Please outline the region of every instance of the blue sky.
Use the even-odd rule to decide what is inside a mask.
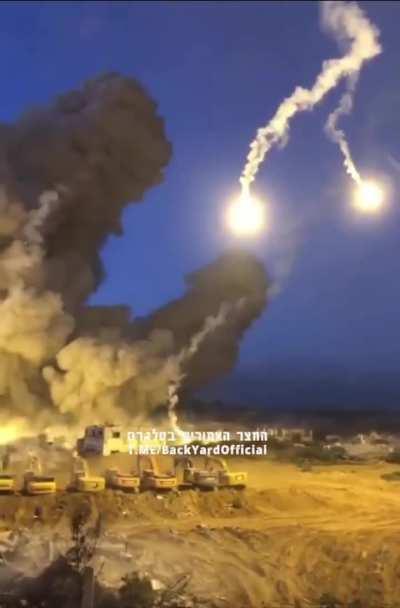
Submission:
[[[57,93],[65,91],[102,72],[114,70],[139,78],[157,101],[175,152],[162,184],[148,193],[142,205],[133,205],[124,214],[124,237],[110,239],[102,253],[108,277],[91,301],[104,304],[129,303],[136,315],[143,315],[184,291],[183,275],[209,262],[236,241],[225,231],[222,220],[224,206],[238,191],[238,180],[254,131],[269,120],[280,102],[299,84],[310,87],[324,59],[338,55],[335,43],[320,30],[317,2],[3,2],[0,7],[0,74],[3,80],[1,118],[6,121],[18,116],[25,107],[48,102]],[[393,403],[400,397],[400,346],[398,317],[400,306],[399,250],[400,223],[399,172],[389,158],[400,159],[400,43],[398,32],[400,5],[396,2],[366,2],[360,4],[380,29],[384,53],[364,67],[356,97],[353,115],[343,121],[356,160],[362,172],[391,182],[391,192],[385,213],[376,219],[356,218],[350,211],[351,185],[342,168],[339,152],[324,136],[323,123],[343,90],[337,89],[311,113],[298,115],[293,121],[288,145],[283,150],[274,150],[260,170],[255,187],[259,196],[268,201],[270,224],[263,239],[244,244],[260,256],[268,269],[280,282],[280,292],[244,339],[237,369],[218,389],[218,394],[234,394],[264,402],[277,379],[307,378],[309,388],[315,378],[335,377],[334,387],[329,380],[318,382],[318,394],[322,400],[344,379],[340,399],[351,401],[365,377],[377,394],[389,383]],[[272,391],[269,398],[301,404],[295,390],[284,399]]]

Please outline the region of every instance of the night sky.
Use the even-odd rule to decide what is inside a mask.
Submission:
[[[159,104],[175,152],[162,184],[148,193],[142,204],[132,206],[124,213],[124,236],[110,239],[102,253],[108,278],[91,300],[98,305],[128,303],[139,317],[182,293],[185,274],[209,262],[227,248],[240,243],[227,233],[222,222],[225,205],[239,192],[238,179],[255,130],[269,121],[283,97],[290,95],[296,85],[311,86],[324,59],[340,55],[336,45],[319,27],[318,3],[310,2],[42,2],[3,2],[0,7],[0,73],[2,81],[1,120],[12,120],[27,106],[46,103],[55,95],[80,85],[86,79],[105,71],[117,71],[139,78]],[[400,406],[400,336],[398,319],[400,307],[399,239],[400,233],[400,138],[400,5],[396,2],[365,2],[360,5],[380,30],[384,52],[365,66],[357,92],[353,114],[342,121],[361,172],[389,182],[391,192],[385,212],[380,217],[358,218],[351,210],[352,184],[344,172],[339,151],[324,135],[323,124],[344,90],[336,89],[313,112],[298,115],[292,123],[288,146],[273,150],[258,174],[255,189],[260,198],[268,201],[269,225],[264,237],[242,243],[260,256],[279,285],[279,293],[245,338],[236,371],[207,394],[270,406]]]

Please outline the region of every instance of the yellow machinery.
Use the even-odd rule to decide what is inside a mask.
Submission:
[[[0,494],[6,494],[13,493],[15,490],[15,481],[13,476],[7,474],[1,473],[0,476]]]
[[[141,483],[141,488],[144,490],[164,491],[176,489],[178,485],[177,479],[175,475],[167,474],[161,474],[154,459],[150,456],[138,456],[138,467]],[[142,459],[145,459],[149,465],[146,469],[142,467]]]
[[[23,479],[23,493],[30,495],[52,494],[56,492],[56,482],[54,477],[50,476],[44,476],[42,473],[42,469],[40,461],[38,457],[34,455],[30,456],[29,468],[25,473]]]
[[[7,494],[14,493],[15,489],[15,481],[14,476],[7,473],[10,463],[10,453],[7,447],[6,450],[1,460],[2,467],[2,471],[0,474],[0,494]]]
[[[79,492],[86,492],[95,493],[103,491],[105,488],[105,478],[103,477],[90,475],[86,461],[74,454],[69,489]]]
[[[139,492],[140,486],[140,477],[136,475],[124,474],[120,473],[117,469],[108,469],[105,474],[106,485],[108,488],[125,491],[126,492],[132,492],[136,493]]]
[[[227,487],[244,488],[247,483],[247,472],[236,472],[230,471],[225,460],[221,458],[211,457],[207,457],[205,468],[210,472],[217,475],[218,483],[218,487]]]
[[[175,460],[175,472],[182,466],[182,487],[193,487],[205,490],[213,490],[217,489],[219,485],[218,474],[209,470],[196,468],[188,457],[177,457]]]
[[[95,493],[103,491],[105,488],[105,480],[103,477],[91,476],[86,477],[81,475],[77,475],[75,479],[71,485],[72,489],[78,492],[84,492]]]

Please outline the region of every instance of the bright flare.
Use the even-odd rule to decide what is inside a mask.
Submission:
[[[265,225],[265,209],[264,205],[254,198],[249,195],[242,195],[238,200],[232,203],[228,210],[227,217],[227,221],[229,226],[232,231],[239,236],[250,236],[260,233]]]
[[[383,189],[377,184],[371,181],[364,181],[357,188],[355,195],[355,203],[357,208],[364,213],[378,213],[381,209],[384,197]]]

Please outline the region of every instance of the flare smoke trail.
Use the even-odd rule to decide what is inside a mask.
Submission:
[[[109,233],[120,233],[120,216],[126,204],[140,201],[147,189],[159,183],[171,155],[171,146],[165,137],[163,121],[157,114],[155,104],[136,81],[112,73],[88,82],[81,89],[59,97],[49,107],[25,114],[13,125],[0,125],[0,321],[0,443],[18,437],[26,429],[33,432],[50,427],[63,433],[66,425],[70,426],[147,418],[153,410],[168,401],[168,387],[179,382],[186,387],[198,386],[229,370],[235,362],[242,333],[262,311],[266,303],[267,281],[263,265],[246,253],[229,253],[188,278],[188,291],[179,299],[144,319],[132,321],[123,307],[91,308],[84,303],[103,277],[99,252]],[[244,310],[234,312],[223,326],[215,329],[206,318],[216,315],[223,302],[236,301],[246,297]],[[208,332],[198,344],[195,338],[204,325]],[[220,344],[211,341],[218,333]]]
[[[41,233],[41,229],[46,219],[54,210],[56,205],[59,204],[59,194],[55,191],[44,191],[39,197],[39,205],[37,209],[30,211],[28,220],[23,230],[24,237],[29,244],[43,245],[43,237]]]
[[[296,87],[292,95],[284,100],[269,123],[264,127],[258,130],[255,140],[251,143],[247,161],[240,178],[243,193],[247,194],[260,166],[271,147],[279,143],[285,144],[288,137],[290,121],[298,112],[310,110],[324,98],[326,94],[340,82],[343,78],[356,77],[365,62],[373,58],[381,52],[381,47],[378,40],[379,33],[376,27],[370,22],[361,9],[355,2],[329,1],[320,2],[322,27],[329,32],[342,44],[348,47],[348,51],[340,58],[331,59],[323,62],[322,69],[311,89],[306,89],[300,86]]]
[[[203,327],[198,333],[193,336],[188,346],[181,351],[177,358],[180,369],[196,354],[201,344],[209,334],[213,333],[218,327],[226,323],[228,315],[233,306],[223,302],[217,315],[207,317]],[[178,418],[176,408],[179,401],[178,394],[184,375],[181,375],[177,382],[170,384],[168,392],[169,397],[168,404],[168,416],[172,429],[181,437],[183,433],[178,423]],[[237,303],[237,307],[244,303],[242,299]]]
[[[356,74],[349,78],[347,89],[341,98],[337,107],[328,117],[325,127],[326,132],[332,141],[338,145],[344,158],[344,166],[346,171],[355,182],[359,185],[361,185],[362,181],[361,177],[354,163],[344,131],[338,128],[338,122],[341,116],[350,114],[352,110],[354,94],[358,79],[358,74]]]

